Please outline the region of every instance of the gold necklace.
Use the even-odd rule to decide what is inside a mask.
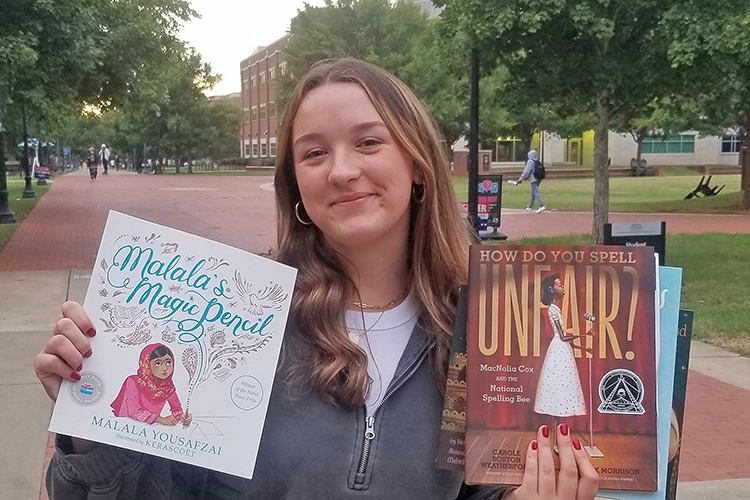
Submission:
[[[367,303],[353,301],[352,304],[356,307],[362,310],[380,311],[387,310],[392,308],[403,300],[406,296],[410,287],[407,285],[397,297],[391,301],[384,305],[374,306],[366,304]]]

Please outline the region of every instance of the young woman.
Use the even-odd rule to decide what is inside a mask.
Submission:
[[[433,122],[416,96],[393,75],[362,61],[347,59],[318,64],[302,77],[291,95],[280,130],[275,184],[278,220],[278,259],[299,270],[285,342],[272,393],[254,475],[251,481],[60,436],[47,478],[51,498],[82,498],[88,484],[133,490],[139,498],[306,499],[376,498],[381,499],[497,499],[594,499],[598,477],[583,451],[573,447],[569,436],[557,428],[562,472],[555,476],[549,427],[542,427],[528,448],[525,481],[519,488],[462,488],[462,474],[434,467],[450,343],[459,286],[467,280],[469,234],[459,215],[446,154]],[[66,303],[51,339],[35,360],[37,374],[51,398],[55,398],[62,378],[75,378],[77,368],[91,355],[88,336],[95,334],[94,325],[79,304]]]
[[[122,386],[118,395],[111,405],[114,415],[118,417],[126,417],[150,424],[155,423],[171,426],[181,421],[186,426],[190,424],[191,418],[189,414],[184,414],[172,379],[174,368],[174,357],[171,350],[167,346],[158,343],[146,346],[140,354],[137,374],[127,377]],[[162,418],[161,413],[167,402],[170,408],[170,415]]]

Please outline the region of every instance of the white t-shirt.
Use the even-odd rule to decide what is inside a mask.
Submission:
[[[417,307],[411,293],[405,300],[394,308],[389,310],[373,312],[368,311],[352,310],[347,311],[346,321],[350,337],[367,355],[368,363],[368,374],[371,380],[371,384],[366,403],[369,416],[382,401],[386,391],[395,374],[396,368],[406,346],[417,321]]]

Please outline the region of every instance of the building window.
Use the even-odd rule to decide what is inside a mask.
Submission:
[[[244,108],[243,111],[243,118],[244,122],[249,123],[249,110],[248,108]]]
[[[276,157],[277,153],[277,151],[276,138],[271,138],[270,141],[270,156],[272,157]]]
[[[243,89],[248,89],[248,80],[246,79],[244,80],[243,81]]]
[[[270,68],[269,71],[269,78],[272,80],[276,79],[276,69],[274,68]]]
[[[260,119],[266,119],[267,115],[266,114],[266,104],[260,104],[260,116],[259,114]]]
[[[244,152],[243,157],[246,158],[250,157],[251,153],[250,144],[248,141],[245,141],[244,144]]]
[[[252,157],[254,158],[258,157],[258,146],[257,139],[253,139],[252,146]]]
[[[670,136],[666,138],[660,137],[646,137],[643,141],[641,152],[645,154],[652,153],[694,153],[695,147],[695,135],[681,135],[677,136]]]
[[[251,79],[251,86],[254,87],[255,87],[257,83],[256,82],[256,76],[252,76]]]
[[[257,119],[257,106],[253,106],[251,109],[251,120],[253,120],[253,121]]]
[[[724,135],[722,138],[721,153],[739,153],[741,146],[741,140],[740,136],[736,135]]]
[[[261,72],[259,75],[260,82],[261,84],[266,82],[266,74],[265,72]]]
[[[276,106],[274,101],[270,101],[268,104],[268,114],[269,118],[275,118],[277,115]]]
[[[265,140],[262,140],[260,144],[260,156],[262,157],[266,157],[267,155],[267,145]]]
[[[279,64],[279,69],[281,73],[281,75],[285,75],[287,72],[287,63],[285,62],[283,62]]]
[[[519,139],[508,137],[499,137],[496,144],[496,157],[495,161],[502,162],[513,162],[524,161],[523,145]]]

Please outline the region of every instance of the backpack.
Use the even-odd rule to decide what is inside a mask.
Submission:
[[[544,164],[538,159],[534,160],[533,174],[537,181],[543,180],[546,176],[546,172]]]

